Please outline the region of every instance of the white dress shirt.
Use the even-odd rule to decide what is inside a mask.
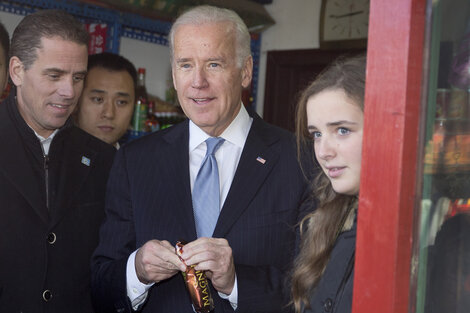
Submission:
[[[248,113],[242,104],[239,112],[232,122],[219,137],[226,139],[216,152],[215,155],[217,161],[219,173],[221,204],[222,208],[229,191],[253,120]],[[205,155],[207,148],[205,141],[210,136],[197,126],[191,121],[189,121],[189,163],[191,191],[192,192],[196,177]],[[135,251],[128,257],[127,268],[127,294],[132,304],[133,309],[136,310],[145,302],[149,289],[153,284],[144,284],[139,281],[135,269],[135,255],[137,251]],[[225,299],[228,299],[234,309],[236,309],[238,301],[238,295],[237,280],[235,276],[235,283],[231,295],[226,295],[219,292],[219,296]]]
[[[34,132],[36,136],[40,141],[42,148],[44,156],[48,155],[51,142],[52,142],[52,140],[59,130],[59,129],[54,130],[54,131],[49,137],[45,138],[40,135],[30,127]]]

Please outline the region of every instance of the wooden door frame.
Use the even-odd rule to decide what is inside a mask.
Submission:
[[[397,0],[391,1],[371,0],[368,43],[367,73],[365,103],[365,119],[359,207],[355,273],[353,300],[353,313],[375,312],[388,313],[410,313],[410,284],[412,272],[413,217],[417,198],[417,168],[423,63],[424,39],[426,15],[426,0]]]
[[[324,68],[340,55],[352,55],[365,52],[365,49],[333,50],[309,49],[299,49],[297,50],[279,50],[267,52],[265,93],[264,102],[263,119],[269,123],[289,130],[294,132],[295,118],[295,110],[299,95],[302,89],[306,87]],[[308,78],[304,75],[308,72]]]

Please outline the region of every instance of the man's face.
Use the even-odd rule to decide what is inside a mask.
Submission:
[[[112,71],[99,67],[94,67],[88,73],[86,79],[85,84],[78,108],[78,121],[79,127],[94,136],[110,144],[114,145],[124,134],[128,128],[133,113],[135,96],[134,85],[131,75],[126,71]]]
[[[177,91],[179,101],[185,114],[198,126],[211,136],[217,136],[221,134],[238,114],[241,104],[241,89],[250,85],[252,72],[252,57],[244,61],[241,67],[237,66],[237,58],[235,40],[235,34],[227,32],[228,23],[213,23],[200,25],[185,25],[179,26],[175,33],[174,42],[174,50],[172,64],[172,70],[174,86]]]
[[[28,125],[43,137],[47,137],[56,129],[62,127],[69,116],[73,112],[83,87],[83,81],[85,77],[87,68],[87,46],[64,40],[58,37],[41,39],[42,46],[37,51],[37,58],[29,69],[25,70],[23,64],[16,56],[10,60],[10,75],[17,88],[17,100],[20,113]]]

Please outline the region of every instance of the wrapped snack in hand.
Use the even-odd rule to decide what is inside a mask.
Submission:
[[[204,271],[195,270],[194,266],[187,266],[185,262],[181,257],[183,250],[184,243],[178,241],[175,247],[176,253],[180,258],[182,262],[186,265],[186,271],[182,273],[186,286],[191,298],[193,305],[195,311],[199,313],[208,313],[214,309],[214,305],[213,300],[211,296],[209,284]]]

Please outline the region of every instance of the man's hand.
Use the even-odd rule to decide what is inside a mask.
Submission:
[[[196,265],[196,270],[205,270],[207,276],[211,281],[215,289],[220,292],[227,295],[231,294],[235,280],[235,269],[231,247],[229,245],[227,240],[218,238],[198,238],[198,239],[185,245],[183,251],[182,257],[187,265]]]
[[[142,283],[147,284],[153,282],[157,283],[161,281],[169,278],[176,274],[179,271],[183,271],[187,268],[180,260],[176,254],[174,248],[168,241],[150,240],[141,247],[136,254],[135,259],[135,266],[137,277]]]

